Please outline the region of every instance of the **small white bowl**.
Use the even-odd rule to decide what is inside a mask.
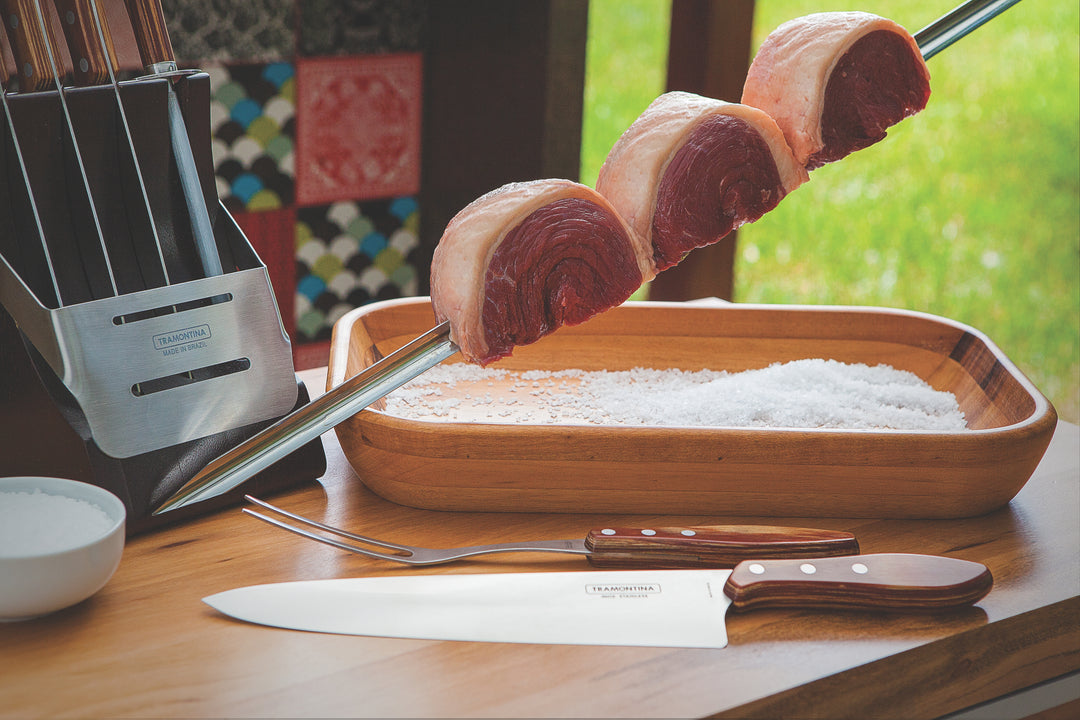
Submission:
[[[48,614],[73,605],[91,596],[104,586],[118,567],[124,546],[126,513],[123,503],[111,492],[90,484],[71,480],[42,477],[0,477],[0,504],[7,503],[8,518],[17,511],[19,520],[0,530],[0,621],[24,620]],[[28,500],[23,493],[33,494],[34,500]],[[48,498],[38,501],[36,492]],[[0,506],[0,518],[6,509]]]

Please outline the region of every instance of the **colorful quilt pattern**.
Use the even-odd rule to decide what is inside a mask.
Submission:
[[[277,62],[263,65],[209,66],[203,68],[211,75],[211,128],[218,195],[230,212],[275,210],[292,204],[294,198],[295,90],[295,72],[291,62]]]
[[[258,0],[249,4],[218,0],[167,0],[163,5],[178,60],[183,66],[204,69],[211,77],[211,134],[218,195],[267,264],[284,321],[299,354],[328,342],[333,323],[347,311],[369,302],[417,294],[429,266],[418,245],[422,84],[422,38],[425,10],[420,0]]]
[[[297,285],[296,290],[296,327],[300,341],[328,341],[333,323],[351,309],[375,301],[417,294],[418,280],[413,252],[418,246],[418,209],[414,197],[400,197],[395,199],[364,202],[339,202],[327,206],[302,208],[297,211],[296,242]]]

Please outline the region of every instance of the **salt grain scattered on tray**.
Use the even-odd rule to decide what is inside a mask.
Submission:
[[[805,359],[742,372],[662,370],[639,368],[627,371],[537,370],[521,372],[457,363],[439,365],[387,397],[386,413],[402,418],[456,422],[796,428],[867,429],[956,432],[966,430],[965,418],[953,394],[935,390],[915,374],[885,365],[848,364],[832,360]]]
[[[102,537],[112,528],[114,522],[103,509],[94,504],[81,500],[34,490],[35,491],[0,492],[0,556],[14,556],[46,554],[72,549]]]

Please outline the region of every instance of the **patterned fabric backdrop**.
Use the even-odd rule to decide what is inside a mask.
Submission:
[[[424,0],[162,0],[178,63],[207,71],[211,79],[211,128],[218,194],[269,268],[279,306],[301,367],[324,363],[332,325],[344,312],[369,302],[417,294],[420,274],[429,272],[417,250],[418,242],[423,40],[426,14]]]

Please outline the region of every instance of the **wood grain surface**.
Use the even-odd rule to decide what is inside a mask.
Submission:
[[[174,53],[160,0],[124,0],[126,5],[136,41],[143,64],[148,68],[158,63],[174,61]]]
[[[981,563],[949,557],[908,553],[876,553],[850,557],[823,558],[814,560],[780,559],[744,562],[736,567],[725,583],[725,592],[732,600],[732,609],[750,610],[766,607],[798,607],[894,610],[908,612],[935,609],[958,608],[975,603],[989,592],[993,584],[992,573]]]
[[[858,539],[850,532],[815,528],[802,528],[779,526],[725,525],[720,526],[628,528],[620,527],[590,530],[585,539],[586,547],[593,551],[588,560],[596,567],[611,568],[647,567],[652,568],[704,567],[724,568],[731,567],[746,559],[785,558],[819,558],[859,554]]]
[[[110,62],[112,71],[117,69],[116,53],[105,12],[101,0],[54,0],[72,60],[75,83],[81,86],[97,85],[109,82]],[[96,16],[92,2],[97,4]],[[101,26],[99,36],[98,21]]]
[[[78,606],[38,620],[0,625],[0,717],[398,716],[403,717],[698,717],[716,714],[734,717],[935,717],[1080,669],[1080,427],[1060,422],[1052,444],[1031,479],[1008,506],[979,517],[939,520],[814,518],[759,518],[748,522],[817,527],[855,532],[864,553],[928,553],[982,562],[994,573],[994,589],[975,606],[941,615],[777,609],[728,614],[729,647],[719,650],[518,645],[336,636],[271,629],[228,620],[199,601],[204,596],[247,584],[338,577],[436,573],[592,570],[586,560],[546,556],[504,556],[423,569],[364,559],[271,528],[232,509],[130,540],[117,574],[101,592]],[[608,514],[442,512],[398,506],[369,491],[350,469],[332,433],[324,435],[330,469],[319,482],[275,496],[276,504],[309,517],[376,537],[432,546],[490,543],[509,539],[581,537],[591,528],[732,524],[733,518],[714,513],[613,515]],[[321,380],[306,373],[307,386],[318,387]]]
[[[54,37],[47,6],[42,6],[43,13],[40,18],[34,0],[5,0],[1,3],[7,36],[11,44],[10,48],[17,68],[21,92],[33,92],[55,87],[53,68],[54,61],[58,72],[62,77],[64,70],[63,62],[59,58],[59,49]],[[41,32],[43,18],[45,22],[45,32]]]

